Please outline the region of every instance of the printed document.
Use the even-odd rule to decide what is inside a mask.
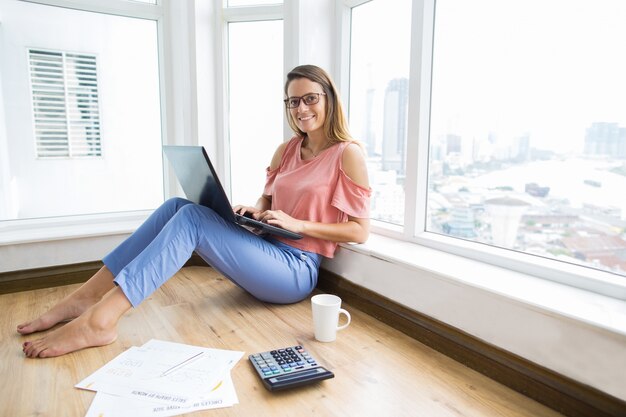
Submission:
[[[74,387],[98,392],[87,415],[136,416],[171,416],[204,409],[230,406],[238,402],[235,390],[230,377],[230,371],[243,356],[243,352],[208,348],[156,340],[152,340],[140,347],[131,347],[79,383]]]

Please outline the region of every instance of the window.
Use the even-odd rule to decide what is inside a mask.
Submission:
[[[352,8],[351,28],[350,81],[350,125],[353,136],[363,142],[367,150],[370,180],[373,191],[371,206],[371,216],[375,219],[395,224],[402,225],[404,221],[407,136],[407,120],[408,116],[411,0],[375,0]]]
[[[163,200],[163,159],[161,149],[161,114],[158,33],[155,6],[123,1],[99,3],[108,11],[130,12],[141,17],[116,15],[19,1],[3,1],[0,32],[0,121],[0,170],[0,221],[147,210],[157,207]]]
[[[275,150],[284,139],[283,132],[284,108],[283,97],[283,19],[257,20],[254,13],[240,17],[241,21],[227,23],[228,43],[228,86],[229,118],[230,178],[231,200],[233,204],[254,205],[262,193],[265,182],[265,170],[268,166]]]
[[[624,107],[626,61],[617,53],[626,35],[626,6],[619,0],[585,1],[519,1],[515,2],[442,0],[436,2],[432,83],[432,97],[426,231],[570,263],[626,275],[626,199],[623,194],[626,184],[626,113]]]
[[[373,193],[372,214],[376,230],[405,239],[536,275],[593,289],[611,285],[623,286],[626,273],[626,201],[621,190],[626,189],[626,114],[623,110],[626,62],[618,52],[625,35],[626,6],[620,0],[539,2],[535,1],[500,2],[495,0],[394,0],[393,5],[377,0],[367,2],[345,1],[350,7],[350,120],[352,133],[366,144]]]
[[[99,107],[98,102],[98,81],[95,55],[69,53],[30,49],[29,53],[30,75],[33,105],[35,137],[38,157],[72,157],[101,156]]]

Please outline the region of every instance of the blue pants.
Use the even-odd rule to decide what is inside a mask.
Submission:
[[[293,303],[306,298],[316,286],[321,255],[297,249],[270,238],[261,237],[235,224],[226,221],[209,208],[195,204],[180,198],[172,198],[163,204],[126,240],[104,258],[103,262],[115,277],[114,281],[122,290],[133,306],[137,306],[179,270],[195,251],[210,265],[238,285],[260,300],[273,303]]]

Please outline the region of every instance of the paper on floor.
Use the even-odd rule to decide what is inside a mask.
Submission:
[[[191,405],[186,407],[174,405],[167,405],[126,398],[105,393],[96,393],[91,405],[85,417],[122,417],[126,416],[139,417],[168,417],[203,410],[218,408],[229,407],[239,402],[230,375],[227,375],[222,384],[210,395],[204,399],[199,399],[195,401]]]
[[[140,347],[132,347],[77,384],[76,388],[98,391],[87,415],[169,416],[204,409],[230,406],[238,402],[235,390],[230,377],[230,371],[243,355],[243,352],[207,348],[157,340],[152,340]],[[123,410],[132,410],[127,413]]]

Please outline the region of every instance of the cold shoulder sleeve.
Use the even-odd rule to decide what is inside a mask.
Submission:
[[[371,188],[364,187],[354,182],[341,168],[340,170],[336,188],[332,200],[332,205],[343,212],[350,216],[358,218],[368,218],[370,206]]]
[[[263,192],[264,195],[268,195],[269,196],[273,195],[274,183],[274,181],[278,172],[279,172],[279,168],[272,170],[271,171],[269,167],[267,167],[266,172],[266,179],[265,186]]]

